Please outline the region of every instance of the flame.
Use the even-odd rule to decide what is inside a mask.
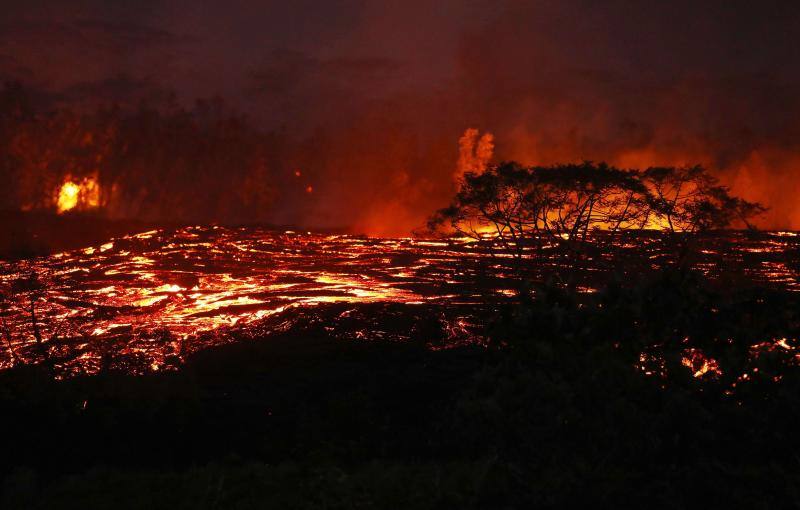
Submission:
[[[88,177],[76,182],[69,175],[57,192],[56,201],[57,212],[60,214],[73,210],[82,210],[95,208],[99,206],[100,200],[100,189],[96,177]]]
[[[61,213],[73,209],[77,206],[80,192],[80,187],[76,184],[70,181],[63,184],[58,194],[57,203],[58,212]]]

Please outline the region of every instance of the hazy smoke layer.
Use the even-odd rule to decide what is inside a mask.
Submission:
[[[568,0],[556,2],[443,1],[439,2],[248,2],[240,0],[209,6],[193,2],[80,0],[66,9],[54,0],[8,9],[0,21],[0,77],[24,81],[42,102],[90,111],[99,103],[115,102],[134,110],[142,103],[191,105],[195,98],[219,95],[263,134],[257,143],[245,128],[236,134],[247,149],[229,183],[220,175],[229,151],[219,146],[209,153],[219,161],[202,165],[201,180],[193,174],[195,166],[166,157],[140,159],[135,171],[113,171],[118,188],[108,206],[123,215],[159,216],[146,191],[125,189],[127,176],[151,172],[146,187],[159,187],[159,175],[170,175],[169,193],[160,193],[162,203],[177,194],[188,218],[198,200],[214,202],[202,219],[248,219],[319,226],[343,226],[376,234],[399,234],[423,223],[425,216],[448,200],[453,190],[453,177],[466,162],[458,141],[469,127],[494,134],[494,140],[475,138],[471,157],[541,164],[589,159],[629,167],[701,163],[711,168],[738,194],[771,206],[761,226],[800,229],[800,99],[800,47],[794,40],[800,29],[800,6],[787,2],[653,2]],[[225,135],[213,135],[215,143],[224,144]],[[242,185],[258,193],[234,191]],[[179,172],[164,165],[185,165]]]

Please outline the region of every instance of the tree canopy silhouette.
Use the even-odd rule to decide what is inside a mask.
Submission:
[[[640,178],[647,188],[650,207],[654,216],[661,220],[660,227],[673,232],[696,232],[726,228],[738,224],[753,228],[750,219],[765,211],[764,207],[757,203],[753,203],[731,195],[728,188],[719,184],[718,180],[700,166],[679,168],[669,167],[651,167],[641,173]]]
[[[613,234],[620,231],[651,229],[693,233],[742,225],[751,227],[750,219],[766,210],[763,206],[734,196],[703,168],[698,166],[685,168],[655,167],[643,171],[619,169],[604,163],[596,164],[590,162],[542,167],[524,167],[512,161],[492,167],[481,173],[469,172],[463,176],[458,192],[449,206],[436,212],[428,221],[431,231],[450,231],[479,240],[490,238],[498,241],[518,258],[529,248],[541,248],[546,242],[573,247],[587,243],[590,231],[599,230]]]

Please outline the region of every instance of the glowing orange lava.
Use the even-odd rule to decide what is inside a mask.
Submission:
[[[447,239],[376,238],[212,226],[150,231],[119,238],[91,247],[27,261],[0,262],[0,288],[15,287],[3,317],[11,339],[0,353],[0,369],[12,366],[15,357],[35,359],[38,351],[31,329],[31,301],[35,300],[37,329],[61,356],[60,367],[65,373],[90,373],[98,371],[110,348],[118,359],[139,360],[144,368],[125,366],[128,371],[174,368],[191,351],[230,340],[230,328],[260,328],[261,333],[289,328],[296,320],[322,320],[327,307],[337,307],[333,320],[346,320],[360,308],[369,312],[350,322],[359,329],[352,339],[409,338],[410,332],[401,328],[387,332],[389,323],[416,328],[418,314],[431,313],[443,326],[450,344],[473,340],[473,324],[480,324],[482,309],[516,297],[509,283],[520,274],[511,272],[514,246],[496,247],[493,256],[483,246],[492,239],[451,238]],[[734,233],[725,238],[712,237],[701,248],[697,269],[714,278],[716,265],[708,262],[722,256],[729,264],[740,264],[753,279],[791,291],[800,291],[800,278],[789,258],[800,246],[800,237],[781,232],[760,234]],[[661,234],[650,232],[622,242],[620,250],[644,254],[643,264],[658,256]],[[716,363],[698,352],[687,352],[684,363],[696,377],[716,374]],[[597,259],[598,267],[579,274],[578,290],[585,295],[596,290],[604,261]],[[375,311],[389,305],[399,307],[408,318],[386,317]],[[555,244],[544,246],[544,265],[558,262]],[[661,373],[657,360],[642,359],[644,373]],[[40,286],[21,286],[35,272]],[[540,265],[530,266],[532,280],[540,280]],[[781,348],[794,344],[788,339],[775,344]],[[80,189],[76,208],[84,207]]]
[[[718,362],[714,359],[707,356],[697,349],[687,349],[681,361],[682,365],[690,369],[694,378],[699,378],[708,374],[712,376],[717,376],[721,374]]]

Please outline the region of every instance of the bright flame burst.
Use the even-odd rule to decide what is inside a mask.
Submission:
[[[99,207],[100,197],[100,190],[96,178],[92,177],[87,177],[76,183],[69,175],[59,189],[56,198],[56,207],[59,214],[76,209],[87,209]]]

